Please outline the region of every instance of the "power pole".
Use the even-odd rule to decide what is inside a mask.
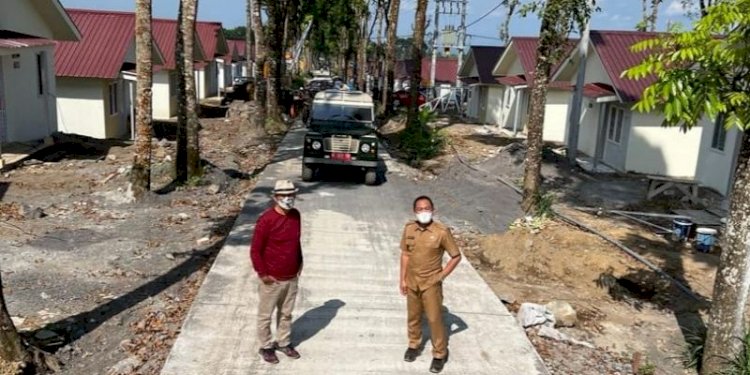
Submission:
[[[465,50],[467,32],[466,27],[466,16],[468,0],[461,0],[460,7],[461,23],[460,23],[458,39],[459,46],[458,47],[458,60],[456,76],[456,84],[457,88],[462,87],[462,83],[459,77],[459,73],[462,67],[464,55],[464,48]]]
[[[579,60],[578,70],[577,74],[569,120],[567,151],[568,162],[572,166],[576,165],[577,161],[577,151],[579,136],[582,107],[583,93],[583,87],[585,83],[586,62],[589,44],[590,17],[583,31],[577,53]],[[588,0],[589,6],[593,5],[591,0]],[[594,162],[596,165],[596,157],[594,154]]]
[[[439,28],[439,16],[441,12],[441,8],[442,0],[436,0],[435,4],[434,27],[432,56],[430,74],[430,84],[435,95],[438,93],[435,90],[435,76],[436,72],[437,52],[438,48]]]

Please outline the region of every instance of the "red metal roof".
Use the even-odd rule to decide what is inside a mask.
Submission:
[[[638,64],[649,55],[648,51],[638,53],[631,51],[630,47],[637,42],[658,37],[661,33],[629,31],[612,31],[592,30],[590,34],[591,42],[599,57],[616,91],[623,102],[633,102],[640,99],[643,91],[656,80],[656,76],[650,76],[640,80],[632,80],[621,77],[622,72]]]
[[[583,90],[583,95],[590,98],[597,98],[616,95],[614,88],[610,85],[602,83],[589,83],[584,85]]]
[[[444,57],[436,58],[435,81],[438,83],[446,83],[455,84],[457,77],[458,63],[456,58]],[[413,71],[417,68],[414,60],[398,60],[394,67],[395,79],[410,79]],[[432,62],[430,57],[424,57],[422,60],[420,74],[424,85],[428,85],[429,83]]]
[[[55,67],[57,76],[113,79],[118,76],[126,57],[128,50],[134,42],[135,38],[134,32],[135,18],[133,13],[106,11],[82,10],[66,9],[69,15],[81,33],[81,40],[77,42],[58,42],[55,51]]]
[[[154,68],[158,70],[164,69],[171,70],[176,68],[175,55],[177,39],[177,30],[178,24],[176,20],[158,19],[153,19],[152,24],[152,34],[155,41],[161,50],[164,57],[164,64]]]
[[[215,22],[204,22],[198,21],[196,24],[196,30],[205,54],[206,59],[212,60],[216,57],[220,57],[227,53],[228,49],[226,45],[220,45],[224,40],[219,37],[219,33],[223,33],[221,23]]]
[[[30,36],[23,34],[6,31],[0,31],[0,48],[21,48],[53,45],[56,43],[52,40]]]
[[[536,67],[536,58],[538,42],[538,37],[513,37],[511,40],[511,45],[515,50],[525,72],[525,76],[530,84],[534,81],[534,74]],[[558,63],[553,66],[551,70],[551,77],[557,71],[567,56],[575,47],[578,41],[577,39],[569,39],[565,50],[559,59]]]
[[[513,75],[511,76],[506,76],[500,77],[496,79],[496,82],[507,86],[515,86],[526,85],[526,80],[524,76],[525,75]]]
[[[437,58],[435,65],[435,83],[448,83],[452,84],[456,83],[457,78],[458,64],[457,58]],[[422,59],[421,70],[421,76],[424,84],[429,84],[431,72],[432,61],[431,57],[426,57]]]
[[[236,52],[238,57],[241,59],[245,59],[247,57],[246,54],[246,41],[244,40],[230,40],[232,39],[228,40],[227,41],[229,48],[232,53]]]

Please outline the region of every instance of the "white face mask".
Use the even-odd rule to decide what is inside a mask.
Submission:
[[[282,209],[286,210],[290,210],[294,207],[295,203],[295,197],[289,196],[285,196],[283,197],[277,198],[277,202]]]
[[[421,224],[425,224],[424,225],[428,224],[432,222],[433,213],[431,212],[421,212],[416,214],[417,221]]]

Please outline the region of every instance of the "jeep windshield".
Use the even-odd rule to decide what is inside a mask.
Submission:
[[[325,133],[346,131],[365,134],[372,131],[372,107],[366,106],[357,106],[327,103],[314,103],[312,109],[310,127],[312,130]]]

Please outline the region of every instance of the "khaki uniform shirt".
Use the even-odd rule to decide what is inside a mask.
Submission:
[[[449,228],[440,223],[434,222],[424,228],[415,222],[410,222],[405,226],[401,241],[401,251],[409,256],[409,260],[406,272],[406,279],[407,287],[413,290],[425,290],[441,281],[443,253],[447,252],[452,257],[460,256],[460,252]]]

